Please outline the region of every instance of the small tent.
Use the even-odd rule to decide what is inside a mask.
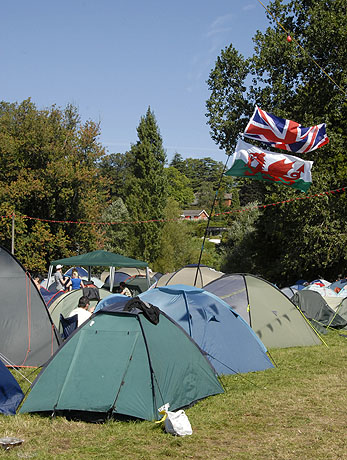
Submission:
[[[323,297],[336,297],[338,294],[328,287],[315,283],[311,284],[310,284],[302,289],[302,290],[307,291],[314,291],[318,293]]]
[[[0,413],[7,415],[15,415],[17,409],[21,402],[24,397],[24,395],[19,385],[16,380],[11,373],[0,359]]]
[[[114,275],[113,286],[117,286],[122,282],[127,282],[131,277],[138,276],[143,276],[147,282],[147,289],[148,287],[148,281],[146,277],[146,270],[140,268],[132,267],[122,267],[116,270],[115,269]],[[108,273],[104,281],[104,288],[109,288],[110,286],[110,278]]]
[[[57,299],[61,296],[64,295],[65,291],[61,290],[53,292],[41,286],[40,289],[40,293],[47,307],[48,307]]]
[[[221,299],[205,290],[185,285],[171,285],[148,290],[138,295],[140,299],[155,305],[180,324],[206,354],[212,364],[219,374],[225,374],[244,373],[272,368],[272,364],[266,353],[266,349],[247,323]]]
[[[310,324],[291,300],[275,286],[267,281],[256,276],[248,274],[230,274],[222,277],[208,284],[205,288],[206,291],[213,293],[221,298],[233,309],[241,315],[254,331],[267,348],[283,348],[287,347],[317,345],[322,342]]]
[[[65,415],[100,420],[112,416],[118,417],[125,416],[148,420],[157,420],[161,417],[157,410],[165,403],[170,403],[170,411],[187,406],[203,398],[223,392],[214,370],[199,348],[181,328],[163,313],[159,313],[159,322],[155,324],[147,319],[141,311],[136,310],[132,312],[99,312],[73,333],[42,371],[33,384],[31,391],[20,410],[20,413],[35,412],[35,413]],[[130,300],[123,296],[124,305]]]
[[[342,329],[347,327],[347,318],[343,318],[339,313],[333,310],[319,293],[319,292],[305,289],[297,292],[291,300],[297,305],[303,313],[314,325],[317,323],[321,326],[337,329]]]
[[[78,302],[81,296],[83,296],[83,289],[76,289],[68,292],[59,297],[51,303],[48,309],[51,316],[53,322],[56,327],[61,334],[62,331],[60,325],[60,314],[66,317],[70,314],[72,310],[78,306]],[[101,300],[111,294],[108,290],[102,288],[97,290]],[[95,307],[99,301],[98,299],[90,299],[90,307]]]
[[[131,292],[132,296],[134,297],[141,293],[142,292],[146,291],[149,287],[148,285],[148,281],[145,276],[137,275],[135,275],[125,280],[125,284],[127,288],[128,287]],[[154,284],[153,280],[150,280],[150,285]]]
[[[65,271],[64,275],[68,277],[72,277],[72,274],[73,270],[77,271],[78,275],[80,278],[84,278],[88,277],[88,270],[87,270],[83,267],[78,266],[76,267],[72,267]]]
[[[45,363],[59,346],[60,339],[50,317],[44,301],[29,274],[15,257],[5,247],[0,247],[0,290],[1,294],[0,301],[0,351],[15,367],[37,367]]]
[[[162,275],[164,276],[160,277],[157,283],[157,287],[165,286],[166,285],[183,284],[200,288],[204,286],[213,280],[220,278],[224,273],[204,265],[191,264],[184,267],[180,269],[173,273]]]
[[[281,289],[281,293],[282,291],[290,300],[298,290],[292,287],[285,287]]]
[[[329,288],[335,291],[336,292],[340,292],[340,290],[344,288],[347,284],[347,280],[346,278],[342,278],[344,279],[337,280],[334,282],[330,284]]]

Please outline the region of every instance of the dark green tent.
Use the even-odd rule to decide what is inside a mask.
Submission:
[[[88,253],[52,261],[51,265],[55,266],[59,264],[63,265],[74,266],[98,266],[121,267],[141,267],[143,268],[149,265],[145,262],[130,258],[117,254],[103,250],[97,250]]]
[[[52,261],[49,269],[48,280],[51,278],[53,267],[59,264],[66,266],[81,266],[88,267],[88,278],[91,279],[91,267],[100,266],[106,266],[110,267],[110,277],[111,283],[113,283],[115,267],[129,267],[146,268],[148,283],[149,284],[148,264],[146,262],[126,257],[122,255],[102,250],[97,250],[88,253]],[[110,289],[112,292],[113,285],[111,285]]]
[[[75,416],[82,418],[104,419],[108,416],[126,416],[149,420],[157,420],[160,416],[157,409],[166,403],[170,403],[170,411],[187,406],[205,397],[224,392],[211,365],[198,347],[181,327],[163,313],[159,314],[159,324],[154,324],[147,319],[142,312],[104,312],[100,311],[74,333],[70,337],[48,363],[38,377],[20,411],[22,413],[36,413]]]

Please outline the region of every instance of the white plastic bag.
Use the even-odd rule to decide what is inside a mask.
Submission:
[[[169,406],[170,408],[169,402],[158,409],[159,412],[164,415],[161,421],[164,421],[165,431],[173,435],[180,436],[192,435],[192,430],[191,425],[187,416],[184,410],[180,410],[176,412],[168,411]]]

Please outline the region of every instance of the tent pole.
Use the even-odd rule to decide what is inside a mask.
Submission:
[[[49,283],[50,279],[52,275],[53,267],[51,264],[49,267],[47,278],[46,288],[48,291]]]
[[[11,244],[11,251],[12,255],[14,255],[15,241],[14,242],[15,234],[15,215],[13,212],[12,217],[12,227]]]
[[[146,276],[148,287],[149,289],[150,285],[150,280],[149,269],[147,265],[146,270]]]
[[[200,267],[202,255],[204,248],[205,242],[207,235],[209,227],[209,225],[217,199],[218,192],[221,185],[221,184],[228,161],[231,154],[227,152],[227,158],[222,171],[214,198],[209,215],[207,222],[207,224],[204,235],[200,253],[194,283],[194,288],[196,285],[197,279]]]
[[[110,290],[111,294],[113,292],[114,276],[115,267],[110,267],[110,273],[109,277],[110,281]]]

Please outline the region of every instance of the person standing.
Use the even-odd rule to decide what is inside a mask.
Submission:
[[[85,286],[81,278],[79,277],[78,272],[75,268],[72,272],[71,283],[71,290],[75,290],[77,289],[84,288]]]
[[[63,266],[59,264],[56,267],[56,271],[54,275],[54,280],[56,285],[56,289],[57,291],[64,290],[64,291],[67,290],[70,285],[71,284],[69,279],[67,278],[66,280],[62,273],[62,270]]]

